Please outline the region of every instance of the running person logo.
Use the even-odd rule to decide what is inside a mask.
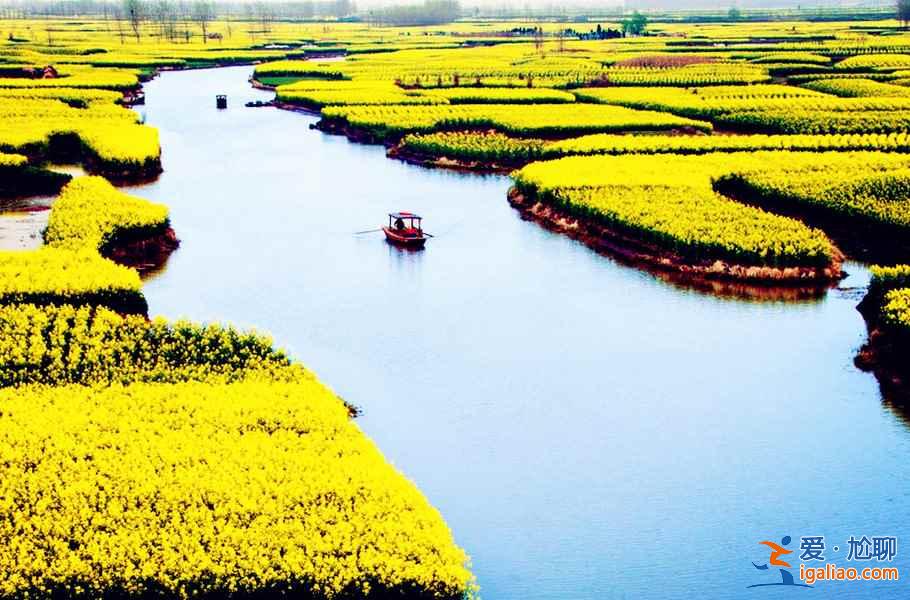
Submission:
[[[788,569],[792,566],[780,557],[793,553],[793,551],[786,548],[791,542],[791,536],[784,536],[778,544],[774,542],[765,540],[758,543],[768,547],[771,551],[769,559],[766,563],[758,564],[752,562],[753,567],[758,570],[763,571],[768,571],[772,567],[779,567],[779,571],[781,579],[779,582],[759,583],[747,586],[749,588],[775,586],[789,586],[809,588],[812,586],[796,582],[791,572]]]

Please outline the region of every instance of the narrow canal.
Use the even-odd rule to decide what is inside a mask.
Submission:
[[[857,370],[851,362],[866,333],[855,307],[868,278],[864,267],[849,263],[850,278],[819,300],[793,302],[732,300],[674,286],[525,221],[505,201],[510,179],[429,170],[386,159],[383,148],[358,145],[309,129],[314,117],[268,108],[244,108],[244,101],[272,97],[248,86],[249,67],[165,73],[147,85],[146,121],[161,130],[165,172],[156,183],[131,188],[136,194],[168,204],[182,246],[144,288],[153,314],[233,323],[266,331],[349,401],[363,408],[360,425],[440,510],[471,557],[485,600],[543,599],[740,597],[772,593],[744,588],[776,578],[751,566],[768,560],[761,540],[819,534],[841,548],[828,561],[844,563],[849,535],[895,535],[910,542],[910,435],[905,414],[883,404],[874,378]],[[423,253],[402,252],[386,245],[379,234],[352,235],[381,225],[388,211],[418,211],[434,238]],[[900,597],[906,584],[823,583],[825,598]],[[899,546],[895,564],[910,574],[910,553]],[[217,112],[213,96],[227,93],[230,108]]]

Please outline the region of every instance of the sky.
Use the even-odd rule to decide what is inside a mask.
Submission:
[[[884,6],[892,6],[895,0],[460,0],[463,6],[499,7],[503,6],[518,7],[548,7],[553,6],[605,8],[611,6],[647,4],[673,10],[685,10],[711,8],[726,9],[732,6],[743,8],[761,8],[782,7],[793,8],[799,6],[806,8],[823,7]],[[354,0],[358,6],[371,6],[397,4],[419,4],[424,0]],[[288,0],[220,0],[234,2],[256,2],[260,1],[273,2],[283,2]]]
[[[726,8],[735,5],[742,8],[755,7],[791,7],[800,6],[808,8],[821,6],[829,7],[876,6],[889,6],[894,4],[894,0],[561,0],[461,0],[462,5],[495,7],[504,5],[520,7],[528,5],[537,7],[556,6],[583,6],[600,7],[642,3],[654,4],[668,9],[685,10],[695,7]],[[358,0],[358,5],[419,3],[423,0]]]

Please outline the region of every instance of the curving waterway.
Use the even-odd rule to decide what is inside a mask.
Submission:
[[[506,202],[509,179],[429,170],[386,159],[383,148],[358,145],[308,128],[316,118],[269,108],[243,108],[244,101],[272,97],[248,85],[249,67],[167,73],[147,84],[146,122],[160,128],[165,172],[157,182],[133,188],[136,194],[168,204],[182,246],[144,287],[153,314],[233,323],[265,330],[350,402],[363,408],[359,424],[444,515],[460,545],[467,548],[485,600],[534,599],[778,597],[787,594],[834,598],[906,597],[906,583],[824,583],[821,590],[745,588],[780,578],[751,566],[769,559],[761,540],[824,534],[830,562],[846,563],[846,539],[853,535],[896,535],[899,543],[895,564],[910,578],[910,513],[910,433],[905,415],[883,403],[874,378],[857,370],[851,362],[866,333],[855,307],[869,276],[861,265],[847,264],[851,277],[820,299],[800,302],[750,301],[721,298],[663,282],[522,219]],[[379,234],[352,235],[381,225],[387,211],[418,211],[435,237],[420,254],[387,246]],[[228,94],[229,109],[215,110],[216,93]]]

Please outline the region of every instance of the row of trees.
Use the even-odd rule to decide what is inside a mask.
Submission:
[[[369,16],[370,21],[379,24],[384,24],[404,26],[434,25],[453,22],[462,16],[461,6],[458,0],[424,0],[422,4],[408,5],[398,5],[370,11]]]
[[[457,0],[426,0],[423,5],[413,5],[413,0],[373,0],[369,10],[364,9],[358,12],[352,0],[216,0],[218,16],[256,20],[266,12],[275,20],[321,19],[326,18],[340,19],[352,17],[406,24],[431,24],[463,16],[497,18],[551,19],[575,22],[624,19],[635,8],[650,9],[649,14],[660,20],[675,14],[674,0],[627,0],[623,3],[594,0],[538,0],[534,2],[517,2],[513,0],[464,0],[468,7],[462,10]],[[44,16],[68,17],[105,15],[119,12],[122,0],[0,0],[0,19]],[[774,16],[773,10],[764,7],[786,4],[786,0],[775,3],[769,0],[733,0],[728,11],[716,13],[693,14],[691,19],[717,21],[766,20]],[[872,0],[847,4],[876,5],[868,9],[870,18],[888,17],[887,6],[896,7],[896,17],[906,25],[910,24],[910,0]],[[795,19],[812,18],[813,11],[797,6],[796,10],[778,14]],[[410,6],[394,6],[398,2],[409,2]],[[736,4],[749,4],[746,12]],[[159,0],[141,0],[148,4],[155,4]],[[792,0],[792,4],[799,4],[799,0]],[[724,2],[714,2],[715,6]]]
[[[121,28],[121,21],[127,22],[136,41],[140,42],[145,23],[153,25],[160,39],[173,42],[183,39],[188,42],[190,37],[188,24],[194,24],[198,26],[204,41],[221,38],[221,34],[210,34],[208,30],[211,23],[219,17],[226,19],[226,33],[231,36],[231,18],[258,23],[262,32],[269,32],[277,20],[299,20],[326,17],[342,18],[350,15],[356,10],[352,0],[327,0],[320,2],[309,0],[294,2],[250,2],[238,4],[228,4],[211,0],[122,0],[119,4],[103,3],[104,16],[111,15]]]
[[[135,40],[140,43],[144,25],[147,21],[157,26],[159,39],[175,42],[181,35],[188,42],[190,37],[189,28],[185,25],[191,22],[199,26],[203,39],[206,43],[210,37],[207,29],[216,16],[215,4],[210,0],[195,0],[191,2],[168,0],[123,0],[122,5],[111,7],[119,28],[124,20],[128,22]],[[121,41],[124,35],[121,27]],[[180,23],[185,26],[180,29]]]
[[[212,3],[217,16],[257,21],[264,13],[274,20],[291,20],[325,18],[342,18],[351,16],[357,11],[353,0],[343,0],[233,1],[218,0]],[[123,12],[124,0],[0,0],[0,18],[70,17],[83,16],[106,16]],[[140,0],[140,4],[144,6],[144,12],[150,14],[161,9],[155,8],[162,0]],[[192,0],[163,0],[169,4],[180,5],[193,4]]]
[[[423,0],[421,4],[410,0],[385,0],[381,3],[375,1],[359,10],[353,0],[216,0],[212,11],[219,17],[267,23],[281,20],[338,19],[364,20],[378,24],[401,25],[432,25],[450,22],[462,17],[524,17],[533,19],[554,18],[564,21],[585,22],[586,18],[571,19],[568,14],[588,14],[621,18],[623,9],[613,6],[603,7],[595,0],[569,0],[565,7],[557,3],[528,5],[522,9],[508,2],[498,5],[494,3],[472,4],[470,8],[464,8],[458,0]],[[0,0],[0,18],[68,17],[136,14],[135,6],[126,11],[125,0]],[[160,12],[186,14],[194,0],[137,0],[139,13],[152,20],[154,15]],[[575,1],[581,1],[588,13],[573,12],[568,9]],[[479,0],[462,0],[470,4]]]
[[[554,18],[565,21],[583,22],[595,15],[611,19],[619,19],[624,35],[643,35],[648,18],[636,11],[631,14],[616,6],[608,9],[589,7],[590,13],[579,13],[580,17],[570,18],[567,8],[554,5],[533,9],[528,4],[523,11],[510,6],[475,6],[471,9],[463,9],[458,0],[423,0],[422,4],[392,5],[358,11],[353,0],[205,0],[200,2],[192,0],[0,0],[0,19],[45,17],[118,16],[132,20],[138,15],[143,19],[170,22],[189,16],[202,25],[217,17],[240,19],[262,22],[265,27],[277,20],[340,19],[365,20],[378,24],[401,25],[429,25],[447,23],[462,17],[503,17]],[[910,0],[893,0],[897,17],[906,28],[910,23]],[[726,20],[734,22],[759,17],[752,13],[746,14],[734,5],[727,11]]]

